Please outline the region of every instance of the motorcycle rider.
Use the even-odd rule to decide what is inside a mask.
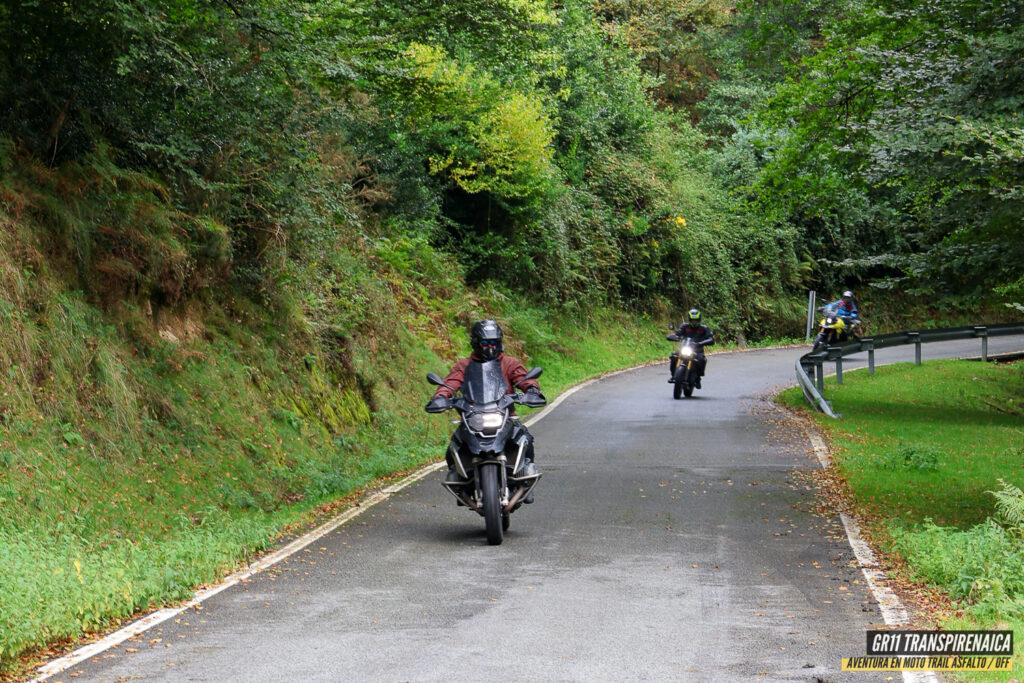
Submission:
[[[540,390],[538,382],[534,379],[523,380],[528,371],[520,360],[503,352],[503,333],[499,325],[493,320],[482,320],[473,325],[470,336],[472,354],[456,362],[443,381],[457,391],[464,381],[466,368],[473,362],[500,361],[502,373],[508,385],[507,394],[522,388],[541,403],[546,400]],[[524,452],[524,463],[520,471],[525,476],[532,476],[538,472],[534,462],[534,438],[521,423],[516,422],[515,431],[509,443],[517,442],[524,433],[528,442]],[[454,392],[446,386],[440,386],[425,407],[428,412],[440,412],[450,407]],[[461,477],[455,469],[450,453],[446,449],[446,459],[449,470],[445,482],[456,484],[467,483],[467,479]],[[532,491],[523,503],[533,503]]]
[[[701,388],[701,382],[700,378],[704,375],[707,362],[703,347],[714,343],[714,338],[708,325],[702,323],[700,310],[692,307],[688,313],[687,318],[676,331],[666,337],[671,341],[680,341],[686,338],[692,338],[698,346],[694,360],[698,363],[698,374],[695,384],[695,388]],[[669,383],[675,383],[675,371],[679,361],[678,349],[670,354],[670,374]]]
[[[828,315],[831,310],[832,314],[842,319],[846,327],[839,336],[837,341],[845,341],[849,339],[851,334],[856,334],[855,330],[854,321],[859,321],[859,312],[851,290],[845,290],[841,298],[828,304],[821,309]]]
[[[837,315],[848,320],[855,319],[859,317],[858,309],[854,300],[853,291],[845,290],[840,299],[826,305],[826,309],[835,309]]]

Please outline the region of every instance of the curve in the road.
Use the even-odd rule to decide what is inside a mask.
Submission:
[[[620,680],[787,680],[840,679],[839,658],[862,654],[864,629],[880,616],[839,518],[818,517],[811,508],[815,486],[799,477],[816,462],[803,431],[795,432],[765,394],[792,383],[792,349],[712,356],[705,388],[692,400],[672,401],[663,366],[647,367],[592,382],[561,398],[559,419],[533,423],[547,475],[535,506],[515,515],[507,544],[492,549],[482,545],[482,525],[436,486],[393,486],[374,507],[310,540],[294,554],[166,620],[128,647],[93,655],[73,671],[84,681],[132,676],[170,680],[278,680],[284,675],[314,680],[445,680],[470,668],[476,677]]]

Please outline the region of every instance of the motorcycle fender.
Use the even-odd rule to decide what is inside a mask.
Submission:
[[[507,459],[504,454],[486,453],[482,453],[477,455],[473,462],[475,486],[475,500],[482,501],[482,492],[481,487],[482,477],[478,474],[481,466],[488,464],[498,464],[500,476],[499,483],[499,494],[501,498],[501,502],[503,509],[507,504],[508,489],[507,486],[506,473]],[[480,508],[479,512],[483,515],[483,510]]]
[[[467,431],[464,434],[468,451],[476,454],[489,452],[494,453],[500,453],[504,451],[509,438],[512,432],[511,424],[506,423],[506,426],[493,437],[487,438],[481,438]]]

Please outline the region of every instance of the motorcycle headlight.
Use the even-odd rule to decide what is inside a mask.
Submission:
[[[504,414],[495,412],[479,413],[470,413],[466,418],[466,422],[469,429],[477,433],[488,435],[494,435],[499,431],[504,422]]]
[[[684,357],[688,358],[694,356],[694,352],[693,347],[687,346],[682,348],[680,353]]]

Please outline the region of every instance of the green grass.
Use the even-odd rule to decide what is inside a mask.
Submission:
[[[459,317],[459,300],[433,300],[436,311],[418,322],[423,329],[413,334],[399,330],[394,341],[399,353],[353,354],[358,373],[372,383],[373,411],[356,385],[337,375],[308,341],[280,334],[255,312],[211,306],[202,311],[202,332],[173,343],[154,335],[151,322],[137,311],[125,311],[116,322],[76,296],[53,292],[37,315],[18,314],[16,335],[0,335],[6,373],[0,380],[0,561],[0,670],[18,670],[20,656],[56,642],[113,626],[123,618],[188,597],[197,586],[215,581],[270,544],[287,527],[309,519],[315,510],[386,477],[441,458],[450,425],[421,411],[433,388],[422,379],[428,370],[443,372],[454,359],[470,351],[461,326],[438,328],[437,322]],[[509,307],[502,318],[513,350],[546,368],[542,384],[551,399],[566,386],[606,370],[634,365],[663,355],[656,324],[619,313],[599,312],[562,320],[541,309]]]
[[[988,492],[997,488],[1000,477],[1019,486],[1024,483],[1024,365],[1005,366],[963,361],[930,361],[923,365],[901,364],[879,368],[874,377],[862,371],[846,374],[842,386],[829,377],[824,392],[843,419],[819,418],[819,423],[835,442],[836,463],[846,477],[864,511],[871,515],[918,523],[930,517],[937,524],[965,528],[981,522],[995,512],[995,501]],[[799,390],[791,389],[781,397],[789,405],[805,406]]]
[[[826,382],[825,394],[844,417],[837,421],[815,413],[818,425],[831,438],[835,465],[848,483],[854,507],[882,546],[904,559],[907,578],[940,588],[950,599],[951,613],[943,628],[1013,628],[1018,639],[1024,631],[1024,501],[1019,489],[1024,485],[1024,363],[1001,365],[962,361],[930,361],[920,367],[909,364],[881,367],[874,376],[861,371],[846,374],[844,385],[837,385],[833,378]],[[1012,672],[956,674],[963,680],[1005,681],[1016,677]],[[779,400],[799,410],[808,410],[798,388],[783,393]],[[1024,654],[1019,647],[1014,668],[1024,667]]]

